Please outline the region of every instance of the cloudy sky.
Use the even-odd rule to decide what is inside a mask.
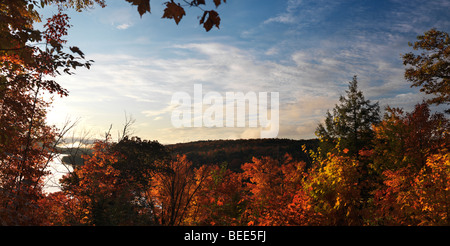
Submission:
[[[401,55],[412,50],[406,45],[431,28],[450,32],[450,0],[437,1],[395,0],[388,1],[350,0],[291,0],[287,1],[229,0],[217,9],[222,20],[219,30],[215,28],[208,33],[197,23],[202,12],[195,8],[186,8],[187,14],[177,27],[173,20],[161,19],[163,12],[163,1],[151,1],[152,13],[140,17],[135,7],[123,0],[107,1],[107,8],[98,7],[79,13],[69,11],[72,27],[69,31],[68,44],[78,46],[94,64],[90,70],[77,70],[75,75],[58,77],[57,81],[70,92],[68,97],[55,99],[48,117],[49,124],[61,125],[67,117],[79,120],[77,131],[90,131],[92,136],[101,136],[113,124],[112,137],[124,124],[125,112],[137,120],[133,127],[136,136],[146,139],[157,140],[164,144],[199,140],[216,139],[259,138],[260,128],[233,128],[174,128],[170,120],[175,106],[170,103],[175,92],[185,92],[194,96],[194,84],[201,84],[204,94],[213,91],[225,96],[225,92],[278,92],[280,100],[280,124],[278,137],[298,139],[313,138],[316,125],[323,120],[326,110],[334,107],[340,95],[345,93],[348,83],[354,75],[358,76],[359,85],[367,99],[380,102],[381,106],[403,107],[408,110],[424,98],[417,88],[411,88],[403,77],[404,68]],[[47,9],[42,12],[46,18],[55,10]]]

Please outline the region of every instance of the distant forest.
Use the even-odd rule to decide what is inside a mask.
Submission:
[[[300,140],[284,139],[239,139],[237,140],[211,140],[190,142],[165,145],[169,152],[175,155],[186,155],[188,160],[193,162],[196,167],[205,164],[226,164],[229,169],[233,171],[239,171],[241,166],[247,162],[251,162],[253,157],[260,158],[264,156],[274,159],[281,160],[287,154],[291,156],[294,161],[303,161],[309,165],[311,164],[311,160],[308,154],[301,150],[304,145],[308,151],[312,150],[316,151],[319,144],[319,139]],[[85,148],[78,149],[74,148],[59,148],[60,154],[67,154],[62,159],[63,163],[78,166],[84,164],[84,159],[80,156],[83,154],[91,154],[93,149]]]
[[[295,161],[303,161],[310,164],[311,162],[308,154],[301,150],[304,144],[306,149],[315,151],[319,145],[319,139],[300,140],[284,139],[240,139],[238,140],[216,140],[200,141],[174,144],[165,146],[174,154],[186,155],[188,160],[194,163],[203,164],[211,163],[212,164],[218,164],[227,163],[229,169],[236,171],[240,170],[241,165],[252,161],[252,157],[260,158],[264,156],[274,159],[281,160],[287,154],[291,155]]]

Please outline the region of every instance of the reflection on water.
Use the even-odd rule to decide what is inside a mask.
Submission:
[[[61,190],[61,185],[60,187],[59,181],[63,176],[69,172],[73,171],[73,170],[72,166],[67,164],[63,164],[61,160],[64,156],[67,156],[67,154],[62,154],[56,157],[55,157],[53,161],[48,164],[50,165],[46,168],[51,172],[45,179],[44,191],[49,193],[56,192]]]

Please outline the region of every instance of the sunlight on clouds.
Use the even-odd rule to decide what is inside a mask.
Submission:
[[[176,129],[171,127],[170,116],[175,106],[170,104],[173,93],[180,91],[193,95],[194,84],[203,84],[203,95],[213,90],[223,95],[227,92],[280,92],[280,126],[279,137],[296,138],[313,138],[315,127],[322,120],[327,109],[332,108],[341,94],[345,93],[348,82],[355,73],[361,76],[361,84],[363,88],[371,88],[371,97],[376,97],[395,85],[395,81],[401,81],[402,75],[398,69],[389,67],[389,63],[383,63],[383,57],[375,54],[373,50],[364,46],[355,47],[350,44],[340,45],[325,43],[321,49],[309,49],[293,52],[291,56],[291,63],[286,64],[257,59],[251,52],[229,45],[217,43],[193,43],[173,46],[179,51],[183,51],[183,55],[168,58],[154,57],[139,57],[121,54],[95,54],[96,64],[90,72],[80,72],[75,80],[70,78],[61,83],[71,91],[63,110],[75,115],[92,113],[90,125],[108,125],[107,121],[117,125],[121,124],[123,111],[132,112],[137,121],[148,124],[148,128],[139,130],[143,138],[149,137],[170,143],[207,139],[252,138],[261,132],[256,128],[188,128]],[[376,74],[375,78],[382,77],[392,78],[386,83],[373,84],[371,74]],[[78,102],[91,102],[89,107],[80,110]],[[91,95],[92,91],[101,86],[106,89],[96,90],[97,99]],[[79,84],[79,80],[91,82]],[[372,55],[369,60],[366,54]]]
[[[424,98],[418,89],[410,88],[403,76],[404,68],[400,55],[410,51],[407,42],[432,26],[448,31],[450,23],[445,17],[449,4],[444,0],[426,2],[415,0],[407,2],[397,0],[375,3],[364,1],[315,1],[290,0],[282,2],[270,2],[255,6],[251,9],[261,16],[250,15],[249,8],[223,10],[222,14],[224,25],[220,30],[204,33],[196,18],[184,18],[179,27],[160,20],[160,16],[153,14],[140,18],[135,8],[125,1],[111,2],[107,8],[87,13],[86,18],[74,17],[74,27],[70,31],[70,42],[86,45],[79,47],[86,53],[86,57],[95,61],[90,70],[77,70],[74,76],[58,76],[55,80],[70,92],[67,98],[56,98],[47,120],[52,124],[62,123],[67,115],[80,120],[80,128],[91,128],[101,136],[112,123],[115,131],[123,125],[123,111],[133,115],[136,120],[137,133],[143,138],[157,139],[169,143],[207,139],[249,138],[259,136],[259,128],[173,128],[170,120],[174,106],[170,106],[171,97],[176,92],[185,92],[193,96],[193,84],[203,84],[203,94],[213,91],[223,95],[227,92],[280,92],[280,127],[278,136],[297,139],[314,137],[314,131],[318,123],[324,120],[326,109],[332,109],[354,75],[358,76],[359,87],[367,98],[374,102],[379,100],[381,108],[387,105],[409,109]],[[163,11],[164,6],[155,4],[151,9]],[[247,7],[253,4],[242,1],[238,5]]]

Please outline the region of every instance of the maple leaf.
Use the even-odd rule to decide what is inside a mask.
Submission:
[[[221,4],[221,0],[214,0],[214,5],[215,3],[216,8]],[[226,0],[223,0],[224,3],[226,3]]]
[[[204,27],[207,32],[215,25],[218,29],[219,28],[221,19],[220,18],[217,12],[213,10],[209,11],[205,11],[201,19],[200,20],[200,24],[203,24]],[[205,19],[208,14],[208,17],[205,22]]]
[[[140,15],[141,16],[147,12],[151,13],[150,4],[150,0],[125,0],[133,5],[137,5],[137,9]]]
[[[164,13],[162,17],[163,18],[174,19],[177,25],[178,25],[183,16],[187,15],[186,14],[184,10],[180,5],[173,2],[173,0],[170,1],[172,2],[166,2],[166,8],[164,9]]]
[[[84,58],[84,54],[78,47],[74,46],[68,48],[74,53],[75,53],[79,54],[82,58]]]

